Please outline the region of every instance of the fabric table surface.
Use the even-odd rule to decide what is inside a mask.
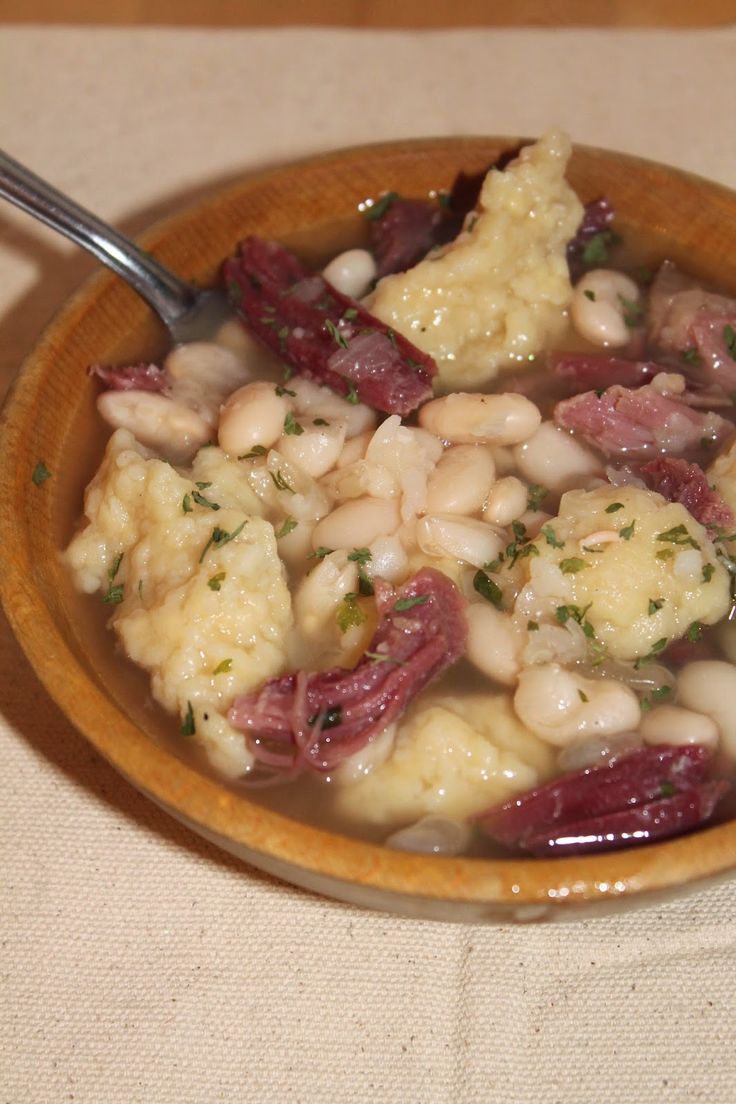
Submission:
[[[727,883],[663,905],[555,926],[447,925],[370,913],[307,894],[252,870],[213,848],[154,807],[103,763],[48,699],[3,621],[0,631],[0,729],[5,794],[2,804],[2,986],[0,1014],[0,1100],[8,1104],[335,1101],[597,1104],[646,1101],[732,1103],[735,1098],[736,883]],[[6,150],[104,217],[131,233],[233,174],[325,149],[397,137],[473,133],[536,133],[560,124],[577,140],[668,161],[736,187],[736,148],[732,142],[736,27],[710,31],[462,30],[447,32],[6,28],[0,28],[0,129]],[[0,208],[0,395],[51,314],[95,264],[18,211]]]

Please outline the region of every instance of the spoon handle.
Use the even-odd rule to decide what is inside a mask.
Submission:
[[[195,288],[180,279],[128,239],[0,150],[0,195],[84,248],[128,282],[147,301],[169,329],[192,308],[196,295]]]

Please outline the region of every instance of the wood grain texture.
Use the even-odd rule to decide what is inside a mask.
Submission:
[[[84,370],[89,363],[113,360],[124,343],[149,340],[148,309],[117,279],[105,273],[84,286],[56,319],[26,363],[4,412],[0,435],[0,545],[3,549],[0,595],[13,628],[41,680],[67,716],[103,756],[142,791],[209,840],[258,867],[310,889],[360,904],[436,918],[509,920],[520,917],[519,908],[541,905],[550,918],[583,908],[609,906],[736,870],[736,821],[641,850],[558,860],[445,860],[395,852],[298,823],[259,806],[163,747],[145,717],[129,700],[119,662],[107,665],[76,616],[71,584],[59,556],[71,513],[79,511],[80,464],[68,461],[76,442],[88,440],[86,464],[97,461],[93,382]],[[457,138],[388,144],[334,153],[246,179],[148,232],[142,243],[176,271],[199,281],[210,280],[236,240],[249,232],[288,238],[303,233],[318,234],[337,220],[359,222],[356,203],[387,188],[418,196],[450,184],[457,171],[478,172],[519,139]],[[606,193],[633,235],[638,228],[656,236],[671,257],[687,259],[688,268],[736,289],[736,195],[721,187],[656,164],[595,149],[576,148],[567,176],[584,201]],[[54,476],[36,488],[30,474],[42,458]]]
[[[98,0],[26,0],[0,0],[0,22],[117,25],[231,27],[294,26],[340,26],[356,28],[417,28],[559,26],[634,27],[696,27],[726,25],[736,21],[735,0],[702,0],[698,5],[689,0],[579,0],[460,0],[456,3],[416,0],[288,0],[177,0],[117,0],[102,5]]]

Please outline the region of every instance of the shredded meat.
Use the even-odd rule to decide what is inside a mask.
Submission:
[[[679,833],[700,825],[711,817],[717,803],[731,788],[728,782],[705,780],[712,761],[710,751],[700,744],[682,747],[648,747],[625,753],[606,766],[588,768],[559,778],[538,789],[473,817],[490,837],[508,847],[518,847],[537,855],[574,854],[645,843]]]
[[[259,762],[275,769],[329,771],[366,744],[396,718],[423,688],[464,653],[467,632],[463,600],[453,583],[436,569],[424,568],[397,590],[378,578],[374,583],[379,622],[365,654],[354,669],[335,668],[320,672],[299,672],[268,680],[259,691],[236,699],[229,713],[230,724],[246,734],[250,748]]]
[[[429,201],[406,199],[397,196],[388,204],[381,216],[370,221],[371,246],[376,261],[378,278],[406,270],[416,264],[434,247],[445,244],[454,238],[461,228],[462,220],[452,216],[449,211]]]
[[[700,412],[686,403],[662,394],[649,384],[633,390],[616,385],[599,394],[593,391],[584,393],[558,403],[553,414],[556,425],[580,434],[608,456],[626,455],[631,458],[645,458],[656,453],[679,455],[687,451],[720,444],[733,432],[732,424],[714,412]]]
[[[678,458],[660,457],[641,466],[640,473],[649,488],[657,492],[669,501],[681,503],[697,521],[707,527],[731,527],[734,523],[734,514],[719,493],[711,488],[701,466]]]
[[[153,363],[145,362],[133,363],[135,364],[120,365],[94,364],[89,369],[89,374],[98,378],[103,382],[108,390],[134,390],[156,392],[164,390],[168,383],[165,370]]]
[[[549,355],[547,360],[548,366],[555,376],[569,386],[570,394],[588,390],[595,390],[616,385],[631,387],[645,384],[659,373],[668,369],[652,361],[629,360],[604,354],[573,352],[554,352]]]
[[[225,262],[224,273],[229,292],[248,330],[299,373],[328,385],[342,395],[360,400],[380,411],[405,416],[433,396],[431,381],[437,370],[434,361],[361,307],[359,303],[338,292],[319,275],[310,273],[295,256],[276,243],[251,237],[242,242],[236,255]]]

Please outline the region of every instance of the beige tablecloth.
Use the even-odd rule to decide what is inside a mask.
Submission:
[[[3,623],[0,633],[0,732],[3,787],[0,1100],[7,1103],[206,1104],[216,1101],[347,1101],[590,1104],[735,1100],[736,884],[724,885],[662,907],[556,927],[451,926],[385,917],[309,896],[238,864],[164,816],[102,763],[47,699]],[[26,29],[0,29],[0,129],[6,149],[104,216],[133,232],[221,177],[311,151],[397,136],[494,132],[537,133],[552,123],[564,125],[577,140],[666,159],[736,187],[734,137],[736,29],[702,32],[471,31],[427,33]],[[0,209],[0,393],[51,313],[95,264],[17,212]]]

